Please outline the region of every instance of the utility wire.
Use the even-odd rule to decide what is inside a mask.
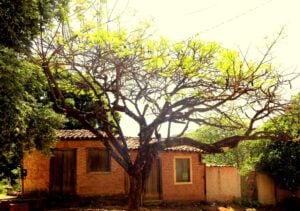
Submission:
[[[265,6],[273,1],[274,0],[269,0],[267,1],[266,1],[258,5],[257,6],[247,10],[244,12],[227,19],[226,20],[214,25],[213,26],[199,32],[198,34],[203,34],[213,30],[233,21],[237,20],[237,19],[242,17],[243,16],[247,15],[252,12],[253,12],[258,9],[264,6]]]
[[[217,0],[219,1],[207,7],[196,10],[185,14],[186,16],[191,15],[198,13],[203,12],[212,8],[216,6],[220,0]]]

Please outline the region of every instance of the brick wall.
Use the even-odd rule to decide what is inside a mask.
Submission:
[[[34,191],[39,192],[48,192],[49,188],[49,158],[45,155],[40,152],[36,151],[34,151],[29,154],[25,154],[24,161],[24,168],[27,169],[27,175],[25,179],[24,180],[24,193],[27,194]]]
[[[76,165],[76,194],[84,196],[97,195],[110,195],[125,194],[125,174],[122,168],[112,159],[111,164],[111,172],[87,172],[87,148],[92,147],[104,147],[100,141],[62,141],[58,142],[55,148],[66,149],[76,149],[76,158],[77,156]],[[49,173],[50,159],[44,155],[36,151],[32,153],[25,156],[24,163],[24,167],[28,170],[28,175],[24,181],[24,192],[27,193],[34,191],[46,190],[47,192],[49,189]]]
[[[56,148],[75,148],[77,149],[76,153],[77,159],[76,161],[77,165],[76,173],[77,171],[76,180],[77,178],[76,187],[76,193],[79,195],[89,196],[92,195],[109,195],[124,194],[124,185],[125,181],[124,172],[122,168],[112,158],[111,163],[111,172],[87,172],[87,148],[94,147],[104,147],[100,141],[62,141],[57,144]]]
[[[204,181],[205,177],[205,166],[199,160],[199,155],[195,153],[165,152],[161,152],[159,156],[161,163],[161,176],[162,200],[170,201],[199,200],[205,200],[205,185]],[[110,195],[125,194],[128,184],[127,178],[123,169],[112,159],[111,168],[111,172],[87,172],[87,148],[92,147],[103,147],[102,143],[98,141],[59,141],[55,148],[66,149],[76,149],[76,194],[84,196],[101,195]],[[38,152],[34,152],[25,156],[24,164],[28,171],[28,175],[24,181],[24,185],[25,193],[40,190],[49,190],[49,177],[50,159],[46,156]],[[176,157],[187,157],[191,159],[191,184],[175,184],[175,167],[174,165]],[[130,154],[133,159],[136,155],[135,150]]]
[[[162,185],[162,199],[166,201],[173,201],[178,200],[176,201],[197,200],[205,200],[204,184],[204,165],[199,160],[199,155],[195,153],[166,152],[162,152],[160,155],[161,163]],[[183,184],[177,183],[176,185],[175,178],[175,157],[180,158],[190,158],[191,160],[192,171],[191,172],[191,184]]]

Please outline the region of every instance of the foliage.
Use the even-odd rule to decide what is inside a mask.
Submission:
[[[268,145],[264,149],[264,153],[256,167],[258,171],[264,172],[270,175],[280,187],[291,191],[295,191],[299,188],[300,184],[300,141],[286,141],[288,142],[280,141],[276,141],[278,142],[273,142]]]
[[[269,131],[274,131],[280,138],[284,134],[288,134],[291,139],[288,141],[279,141],[272,143],[268,144],[264,149],[264,153],[257,165],[257,170],[262,171],[272,176],[279,186],[283,188],[288,190],[295,191],[300,185],[300,119],[300,93],[299,95],[294,96],[288,109],[285,113],[281,115],[276,117],[269,121],[264,125],[263,129]]]
[[[6,189],[5,189],[8,182],[7,180],[3,179],[4,180],[0,180],[0,195],[5,195],[7,193]]]
[[[46,79],[41,73],[39,67],[31,63],[25,55],[30,55],[30,48],[34,38],[43,31],[52,23],[54,19],[59,23],[63,20],[67,11],[68,0],[56,1],[58,0],[15,0],[17,1],[2,0],[0,3],[0,21],[1,25],[0,32],[0,114],[0,126],[1,130],[0,135],[0,141],[1,145],[0,152],[0,178],[9,177],[13,183],[18,173],[17,171],[21,166],[23,150],[29,150],[34,147],[41,150],[48,151],[55,138],[55,133],[54,128],[61,127],[64,118],[58,114],[54,113],[47,99],[45,83]]]
[[[247,140],[239,143],[237,147],[230,149],[226,149],[224,153],[208,154],[203,155],[204,161],[207,165],[218,165],[235,166],[239,168],[241,174],[246,175],[255,169],[255,165],[259,160],[263,152],[263,147],[270,141],[252,140]],[[185,135],[186,136],[205,143],[213,143],[217,140],[228,137],[236,135],[242,134],[242,131],[236,130],[226,130],[221,128],[217,128],[212,126],[203,126],[195,131]]]
[[[271,120],[266,123],[263,128],[263,129],[267,131],[274,132],[279,136],[283,134],[288,134],[290,138],[290,140],[299,140],[300,138],[300,94],[294,96],[288,108],[284,113],[284,114],[277,116]]]
[[[99,103],[97,98],[94,94],[92,88],[88,87],[78,74],[74,73],[70,74],[66,74],[62,67],[55,71],[55,75],[58,79],[57,81],[63,88],[62,92],[65,97],[66,104],[70,107],[83,112],[88,112],[92,111],[97,108],[97,103]],[[66,117],[66,122],[63,129],[80,129],[84,127],[80,122],[68,114]],[[90,115],[87,120],[93,127],[99,129],[97,130],[102,130],[103,125],[102,122],[97,120],[97,117]],[[120,122],[120,114],[115,112],[116,121]],[[47,100],[50,102],[51,94],[49,92]],[[110,116],[110,124],[115,124]],[[108,103],[101,99],[103,104]]]
[[[13,170],[21,166],[22,150],[28,150],[34,147],[41,150],[48,149],[53,142],[55,134],[54,128],[62,127],[63,117],[53,112],[49,104],[45,104],[43,98],[46,92],[45,87],[45,78],[38,69],[38,67],[28,62],[22,58],[15,52],[6,48],[2,48],[0,52],[0,117],[0,141],[1,145],[0,152],[0,178],[10,177],[12,180],[19,175]]]
[[[63,18],[66,11],[68,0],[17,0],[13,1],[9,0],[2,0],[0,3],[0,19],[1,23],[0,34],[0,44],[13,49],[19,51],[31,45],[34,38],[44,26],[44,25],[48,23],[55,17],[61,19]]]

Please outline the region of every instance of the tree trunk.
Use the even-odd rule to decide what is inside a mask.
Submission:
[[[130,176],[129,178],[130,182],[130,186],[128,198],[128,210],[131,211],[136,211],[140,210],[141,202],[142,201],[143,187],[142,174],[136,174],[138,175]]]
[[[136,158],[134,168],[129,172],[128,172],[130,184],[128,199],[128,210],[130,211],[132,210],[137,211],[135,210],[140,210],[140,206],[142,205],[143,200],[143,196],[145,189],[145,184],[149,175],[151,168],[152,162],[156,155],[157,151],[153,151],[153,149],[149,147],[145,148],[144,146],[144,149],[140,149]]]

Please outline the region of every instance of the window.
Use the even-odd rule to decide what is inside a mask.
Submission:
[[[88,148],[87,155],[87,171],[90,172],[109,172],[111,168],[110,162],[111,164],[110,154],[106,149],[96,148]]]
[[[190,162],[190,158],[175,158],[175,179],[176,183],[190,183],[191,181],[191,173]]]

